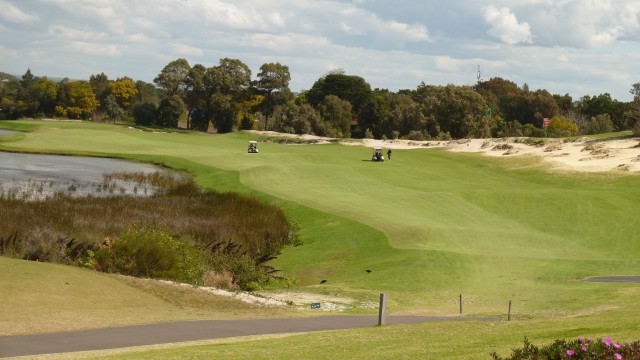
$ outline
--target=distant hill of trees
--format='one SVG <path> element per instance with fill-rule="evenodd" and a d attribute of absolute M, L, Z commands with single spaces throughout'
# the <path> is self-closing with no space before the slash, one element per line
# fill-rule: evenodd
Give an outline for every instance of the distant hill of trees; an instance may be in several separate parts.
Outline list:
<path fill-rule="evenodd" d="M 393 92 L 386 89 L 372 89 L 364 78 L 339 71 L 329 72 L 317 80 L 310 89 L 295 95 L 289 88 L 290 75 L 288 67 L 279 63 L 264 63 L 254 79 L 248 66 L 238 59 L 222 58 L 217 66 L 207 67 L 200 64 L 191 65 L 182 58 L 170 62 L 159 73 L 152 84 L 126 77 L 111 80 L 103 73 L 93 75 L 87 80 L 73 81 L 66 78 L 58 81 L 33 75 L 30 69 L 20 78 L 0 72 L 0 119 L 55 117 L 139 124 L 147 126 L 170 127 L 182 126 L 192 130 L 224 133 L 245 129 L 256 129 L 334 137 L 377 138 L 402 138 L 415 140 L 523 136 L 561 136 L 631 130 L 640 135 L 640 83 L 630 85 L 634 100 L 627 103 L 615 100 L 607 93 L 573 99 L 567 94 L 552 94 L 543 89 L 531 90 L 526 83 L 522 87 L 509 80 L 497 77 L 469 86 L 420 84 L 415 88 Z"/>

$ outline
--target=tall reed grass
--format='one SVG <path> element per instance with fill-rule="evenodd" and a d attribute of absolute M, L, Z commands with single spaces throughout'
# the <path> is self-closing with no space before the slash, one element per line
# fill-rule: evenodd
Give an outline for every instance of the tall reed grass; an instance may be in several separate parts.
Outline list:
<path fill-rule="evenodd" d="M 295 245 L 297 240 L 293 229 L 280 209 L 273 205 L 262 203 L 258 199 L 231 193 L 218 193 L 202 190 L 190 179 L 156 173 L 151 175 L 139 174 L 113 174 L 105 177 L 105 182 L 122 181 L 133 181 L 140 184 L 151 184 L 155 189 L 153 195 L 144 197 L 128 196 L 116 193 L 112 196 L 94 196 L 76 197 L 65 194 L 57 194 L 47 198 L 30 201 L 13 198 L 0 198 L 0 251 L 7 255 L 34 260 L 34 253 L 39 254 L 38 260 L 68 263 L 86 263 L 86 259 L 76 259 L 63 256 L 46 256 L 47 253 L 70 253 L 77 244 L 83 244 L 91 251 L 115 241 L 133 227 L 161 230 L 170 236 L 216 256 L 218 271 L 232 271 L 220 265 L 220 257 L 242 259 L 243 264 L 248 259 L 266 275 L 274 270 L 264 266 L 265 262 L 277 255 L 284 246 Z M 76 257 L 82 257 L 88 253 L 75 251 Z M 71 247 L 65 245 L 72 241 Z"/>

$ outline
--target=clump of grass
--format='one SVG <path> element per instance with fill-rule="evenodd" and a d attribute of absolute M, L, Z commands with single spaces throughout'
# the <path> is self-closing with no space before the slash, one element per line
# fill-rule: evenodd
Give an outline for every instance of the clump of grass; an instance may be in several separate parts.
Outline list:
<path fill-rule="evenodd" d="M 526 137 L 524 138 L 518 138 L 514 139 L 514 142 L 519 143 L 520 143 L 531 146 L 541 147 L 545 145 L 546 143 L 545 139 L 540 138 L 536 138 Z"/>
<path fill-rule="evenodd" d="M 233 274 L 228 271 L 208 271 L 203 274 L 203 285 L 213 287 L 220 288 L 229 289 L 233 287 Z"/>

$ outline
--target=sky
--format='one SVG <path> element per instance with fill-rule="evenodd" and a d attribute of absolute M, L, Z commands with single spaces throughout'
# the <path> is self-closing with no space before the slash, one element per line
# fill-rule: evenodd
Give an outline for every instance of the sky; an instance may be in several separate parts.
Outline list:
<path fill-rule="evenodd" d="M 308 89 L 323 75 L 336 70 L 363 77 L 372 87 L 392 90 L 414 89 L 422 82 L 429 85 L 472 85 L 476 83 L 479 67 L 481 80 L 500 77 L 532 90 L 545 89 L 554 94 L 569 94 L 576 100 L 585 95 L 594 96 L 606 93 L 621 101 L 631 101 L 631 85 L 640 81 L 640 0 L 268 0 L 0 0 L 0 71 L 21 76 L 30 68 L 34 75 L 87 80 L 93 74 L 105 73 L 112 80 L 125 76 L 150 83 L 168 63 L 179 58 L 186 58 L 190 65 L 216 66 L 222 58 L 239 59 L 250 67 L 254 79 L 262 64 L 277 62 L 290 68 L 292 92 Z"/>

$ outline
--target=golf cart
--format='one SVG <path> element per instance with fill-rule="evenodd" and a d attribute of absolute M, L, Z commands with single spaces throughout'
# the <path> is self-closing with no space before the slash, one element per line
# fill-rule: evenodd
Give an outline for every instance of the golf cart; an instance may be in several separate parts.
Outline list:
<path fill-rule="evenodd" d="M 383 148 L 376 147 L 374 150 L 372 158 L 372 161 L 384 161 L 383 150 Z"/>
<path fill-rule="evenodd" d="M 249 141 L 248 149 L 248 153 L 258 153 L 257 141 Z"/>

